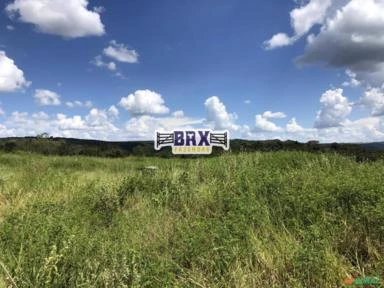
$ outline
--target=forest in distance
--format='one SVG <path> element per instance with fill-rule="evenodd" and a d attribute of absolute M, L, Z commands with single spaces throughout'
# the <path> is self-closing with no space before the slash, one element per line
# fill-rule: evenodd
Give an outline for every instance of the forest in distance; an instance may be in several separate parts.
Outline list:
<path fill-rule="evenodd" d="M 124 141 L 117 142 L 107 141 L 51 137 L 44 134 L 34 137 L 18 137 L 0 138 L 0 151 L 9 152 L 30 152 L 45 155 L 57 155 L 66 156 L 77 155 L 114 158 L 131 156 L 182 157 L 207 157 L 205 156 L 177 156 L 173 155 L 169 147 L 164 148 L 160 151 L 155 151 L 153 141 Z M 257 151 L 263 152 L 274 151 L 299 151 L 321 153 L 327 152 L 338 153 L 355 158 L 357 162 L 366 161 L 374 161 L 380 159 L 384 159 L 384 142 L 362 143 L 320 143 L 317 141 L 309 141 L 305 143 L 290 140 L 282 141 L 277 139 L 271 140 L 250 140 L 234 139 L 230 141 L 230 148 L 229 152 L 225 152 L 217 147 L 213 147 L 212 157 L 218 155 L 225 153 L 254 152 Z"/>

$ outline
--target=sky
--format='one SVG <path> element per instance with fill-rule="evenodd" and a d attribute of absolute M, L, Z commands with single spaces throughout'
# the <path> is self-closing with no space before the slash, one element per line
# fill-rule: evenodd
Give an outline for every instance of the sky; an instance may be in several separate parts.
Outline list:
<path fill-rule="evenodd" d="M 152 139 L 155 130 L 170 131 L 177 129 L 208 128 L 216 130 L 228 130 L 232 138 L 260 140 L 271 139 L 330 142 L 361 142 L 384 141 L 384 0 L 193 0 L 108 0 L 1 0 L 0 6 L 0 137 L 31 136 L 47 133 L 51 136 L 118 141 Z"/>

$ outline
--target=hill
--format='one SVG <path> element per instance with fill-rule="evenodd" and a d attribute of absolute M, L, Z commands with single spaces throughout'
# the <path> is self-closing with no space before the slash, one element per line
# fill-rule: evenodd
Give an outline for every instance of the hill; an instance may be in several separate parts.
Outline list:
<path fill-rule="evenodd" d="M 172 155 L 170 149 L 164 149 L 161 151 L 154 151 L 153 141 L 106 142 L 106 141 L 65 138 L 41 137 L 29 137 L 19 138 L 16 137 L 12 138 L 0 138 L 0 151 L 11 152 L 21 151 L 38 153 L 45 155 L 59 155 L 64 156 L 77 155 L 107 157 L 148 156 L 169 157 Z M 265 152 L 270 151 L 303 151 L 320 153 L 327 152 L 334 152 L 354 157 L 358 161 L 375 160 L 383 158 L 384 152 L 376 147 L 380 147 L 380 143 L 356 144 L 339 143 L 323 144 L 316 141 L 311 141 L 304 143 L 289 140 L 285 141 L 276 140 L 256 141 L 237 139 L 230 141 L 230 153 L 249 152 L 261 151 Z M 224 152 L 220 149 L 213 148 L 213 156 L 218 155 Z M 178 156 L 186 158 L 186 156 Z"/>
<path fill-rule="evenodd" d="M 368 143 L 360 144 L 364 147 L 370 150 L 382 150 L 380 151 L 384 150 L 384 142 L 374 142 L 372 143 Z"/>

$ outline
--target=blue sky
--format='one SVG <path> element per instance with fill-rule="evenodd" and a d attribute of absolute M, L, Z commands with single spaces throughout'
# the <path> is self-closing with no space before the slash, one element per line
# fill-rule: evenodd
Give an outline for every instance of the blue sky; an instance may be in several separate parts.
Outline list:
<path fill-rule="evenodd" d="M 34 135 L 44 132 L 57 136 L 111 140 L 151 139 L 155 129 L 166 130 L 183 127 L 208 127 L 218 130 L 228 129 L 235 138 L 260 139 L 278 138 L 305 141 L 315 139 L 324 142 L 363 142 L 384 140 L 384 49 L 384 3 L 380 0 L 345 0 L 341 1 L 321 0 L 294 1 L 284 0 L 257 1 L 251 0 L 220 0 L 206 1 L 162 0 L 96 1 L 74 0 L 13 0 L 2 2 L 0 18 L 0 137 Z"/>

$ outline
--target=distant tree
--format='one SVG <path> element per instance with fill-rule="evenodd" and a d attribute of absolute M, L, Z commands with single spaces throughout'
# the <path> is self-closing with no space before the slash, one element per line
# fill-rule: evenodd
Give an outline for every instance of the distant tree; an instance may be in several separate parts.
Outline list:
<path fill-rule="evenodd" d="M 48 138 L 49 138 L 49 134 L 45 132 L 40 134 L 39 134 L 35 137 L 38 138 L 45 138 L 43 139 Z"/>
<path fill-rule="evenodd" d="M 337 150 L 341 148 L 340 144 L 339 144 L 335 142 L 331 144 L 331 148 L 334 150 Z"/>
<path fill-rule="evenodd" d="M 154 147 L 152 146 L 146 145 L 142 145 L 140 144 L 132 149 L 132 155 L 137 156 L 150 156 L 154 155 Z"/>
<path fill-rule="evenodd" d="M 110 147 L 107 151 L 103 152 L 104 154 L 104 156 L 109 157 L 116 158 L 126 156 L 124 150 L 118 147 Z"/>
<path fill-rule="evenodd" d="M 7 152 L 13 152 L 16 148 L 17 144 L 13 141 L 8 141 L 10 142 L 6 142 L 4 145 L 4 150 Z"/>

